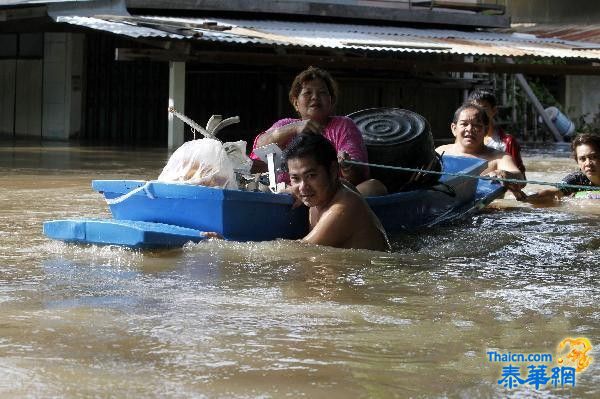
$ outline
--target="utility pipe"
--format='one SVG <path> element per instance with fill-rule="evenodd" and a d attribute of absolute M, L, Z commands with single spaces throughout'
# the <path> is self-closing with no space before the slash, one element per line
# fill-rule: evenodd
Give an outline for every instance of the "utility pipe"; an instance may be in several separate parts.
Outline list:
<path fill-rule="evenodd" d="M 541 117 L 547 127 L 553 135 L 556 141 L 561 142 L 563 141 L 563 137 L 558 131 L 556 127 L 535 95 L 526 80 L 523 74 L 519 73 L 516 73 L 515 76 L 519 84 L 526 94 Z M 514 64 L 514 60 L 511 58 L 507 58 L 506 61 L 510 64 Z"/>

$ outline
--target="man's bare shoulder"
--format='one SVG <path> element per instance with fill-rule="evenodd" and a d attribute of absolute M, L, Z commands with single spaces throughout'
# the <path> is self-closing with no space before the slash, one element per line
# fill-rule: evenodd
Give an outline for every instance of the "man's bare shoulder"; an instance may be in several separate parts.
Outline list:
<path fill-rule="evenodd" d="M 435 150 L 437 153 L 441 153 L 444 152 L 453 155 L 454 153 L 454 145 L 452 144 L 445 144 L 447 145 L 442 145 L 437 147 Z"/>
<path fill-rule="evenodd" d="M 482 148 L 477 151 L 472 152 L 464 155 L 468 155 L 479 158 L 484 159 L 490 162 L 502 159 L 505 154 L 504 152 L 497 150 L 487 146 L 483 145 Z"/>
<path fill-rule="evenodd" d="M 314 208 L 310 208 L 311 216 L 311 231 L 303 240 L 311 243 L 339 247 L 348 247 L 348 244 L 356 232 L 357 227 L 365 224 L 365 215 L 367 214 L 363 207 L 361 210 L 361 198 L 359 194 L 353 192 L 345 187 L 341 187 L 337 192 L 334 197 L 326 208 L 319 212 Z M 364 206 L 368 206 L 365 201 Z"/>
<path fill-rule="evenodd" d="M 368 206 L 360 194 L 344 186 L 342 186 L 334 198 L 331 205 L 329 209 L 330 210 L 335 213 L 343 213 L 352 218 L 354 212 Z"/>
<path fill-rule="evenodd" d="M 510 157 L 511 156 L 502 151 L 489 147 L 485 146 L 484 149 L 483 153 L 485 154 L 480 157 L 487 159 L 488 161 L 495 160 L 499 160 L 505 157 L 506 156 Z"/>
<path fill-rule="evenodd" d="M 525 176 L 523 174 L 518 168 L 518 167 L 514 161 L 513 157 L 509 154 L 503 152 L 497 160 L 498 169 L 505 170 L 512 173 L 516 173 L 519 175 L 513 176 L 513 178 L 524 179 Z"/>
<path fill-rule="evenodd" d="M 488 166 L 486 170 L 487 172 L 492 171 L 498 170 L 498 169 L 510 171 L 518 171 L 518 169 L 514 163 L 512 157 L 508 154 L 504 152 L 490 148 L 486 155 L 479 156 L 488 161 Z"/>

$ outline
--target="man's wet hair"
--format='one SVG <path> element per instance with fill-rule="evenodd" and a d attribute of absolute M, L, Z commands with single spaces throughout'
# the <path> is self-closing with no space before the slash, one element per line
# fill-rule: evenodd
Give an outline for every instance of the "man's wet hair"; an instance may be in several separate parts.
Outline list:
<path fill-rule="evenodd" d="M 480 103 L 483 101 L 487 102 L 492 108 L 497 105 L 497 101 L 496 97 L 492 91 L 483 89 L 476 89 L 471 92 L 467 99 L 467 103 Z"/>
<path fill-rule="evenodd" d="M 571 143 L 571 147 L 573 158 L 577 160 L 576 148 L 581 145 L 588 145 L 594 148 L 596 152 L 600 152 L 600 131 L 595 133 L 580 133 L 574 137 Z"/>
<path fill-rule="evenodd" d="M 484 109 L 477 105 L 472 103 L 463 103 L 455 112 L 453 118 L 453 122 L 455 125 L 458 121 L 461 113 L 466 110 L 470 109 L 474 109 L 478 111 L 478 118 L 483 124 L 486 128 L 489 124 L 489 118 L 487 114 Z"/>
<path fill-rule="evenodd" d="M 284 151 L 282 157 L 282 169 L 288 173 L 288 160 L 296 158 L 314 158 L 318 165 L 324 166 L 328 170 L 332 163 L 337 164 L 337 153 L 332 143 L 322 135 L 316 134 L 303 133 L 296 136 L 290 143 Z"/>

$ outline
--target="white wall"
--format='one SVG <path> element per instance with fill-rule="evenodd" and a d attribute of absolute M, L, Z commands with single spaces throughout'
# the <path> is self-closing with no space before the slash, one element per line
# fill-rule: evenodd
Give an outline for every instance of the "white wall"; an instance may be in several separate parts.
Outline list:
<path fill-rule="evenodd" d="M 15 119 L 15 137 L 41 137 L 42 95 L 42 70 L 43 64 L 42 60 L 33 60 L 17 59 L 16 86 L 16 95 L 15 100 L 16 106 Z"/>
<path fill-rule="evenodd" d="M 67 140 L 80 132 L 82 116 L 83 50 L 84 36 L 79 34 L 59 33 L 45 33 L 43 47 L 44 51 L 43 59 L 35 59 L 24 57 L 0 60 L 0 136 L 22 138 L 24 137 Z"/>
<path fill-rule="evenodd" d="M 571 118 L 576 118 L 583 114 L 590 114 L 585 117 L 587 123 L 592 122 L 593 114 L 600 113 L 600 76 L 567 76 L 566 79 L 565 104 L 565 108 Z"/>
<path fill-rule="evenodd" d="M 61 139 L 68 140 L 68 127 L 66 109 L 70 107 L 69 99 L 66 94 L 71 89 L 66 86 L 69 84 L 67 77 L 68 73 L 67 63 L 67 33 L 45 33 L 44 48 L 43 94 L 43 131 L 42 135 L 44 138 Z"/>
<path fill-rule="evenodd" d="M 81 88 L 81 80 L 83 52 L 83 36 L 67 33 L 45 33 L 44 50 L 43 81 L 43 101 L 42 138 L 49 139 L 67 140 L 80 130 L 82 93 Z M 75 80 L 76 84 L 72 85 Z"/>

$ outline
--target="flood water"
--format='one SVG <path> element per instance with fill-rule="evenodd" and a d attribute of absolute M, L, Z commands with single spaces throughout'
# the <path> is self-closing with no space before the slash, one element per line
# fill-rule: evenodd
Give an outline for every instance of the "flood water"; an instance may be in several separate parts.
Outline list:
<path fill-rule="evenodd" d="M 331 249 L 287 241 L 243 243 L 214 240 L 169 251 L 139 251 L 114 247 L 69 245 L 43 237 L 42 222 L 50 219 L 110 216 L 102 197 L 90 189 L 91 179 L 155 179 L 168 158 L 167 150 L 116 151 L 111 149 L 4 144 L 0 150 L 0 398 L 49 397 L 297 398 L 518 397 L 600 398 L 600 200 L 570 200 L 551 207 L 535 207 L 504 198 L 468 221 L 393 238 L 395 253 Z M 566 337 L 585 337 L 593 344 L 591 366 L 576 375 L 576 387 L 522 385 L 509 389 L 497 383 L 506 364 L 490 362 L 486 353 L 557 353 L 557 345 Z M 525 158 L 529 180 L 556 181 L 576 166 L 562 147 L 527 151 Z M 529 363 L 516 364 L 525 378 Z"/>

